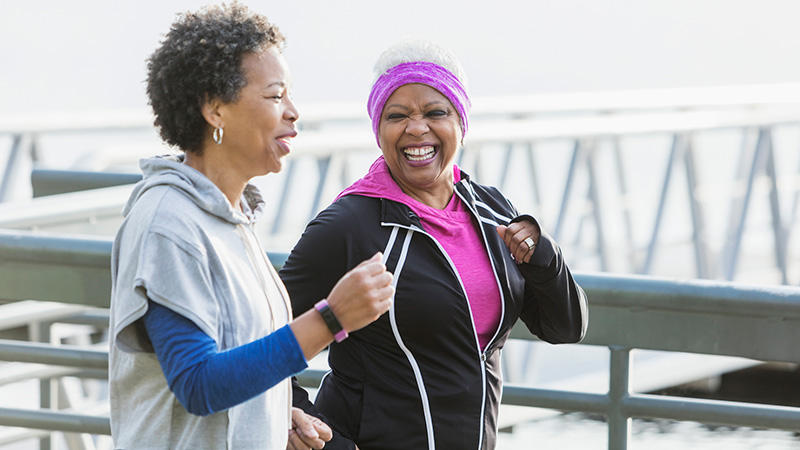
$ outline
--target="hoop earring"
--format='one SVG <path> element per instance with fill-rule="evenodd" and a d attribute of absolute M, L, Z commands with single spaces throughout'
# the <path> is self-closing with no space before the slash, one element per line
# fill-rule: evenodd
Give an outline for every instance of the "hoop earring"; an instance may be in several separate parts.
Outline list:
<path fill-rule="evenodd" d="M 224 132 L 222 128 L 220 127 L 216 127 L 218 128 L 215 128 L 212 134 L 212 137 L 215 143 L 219 145 L 222 143 Z"/>

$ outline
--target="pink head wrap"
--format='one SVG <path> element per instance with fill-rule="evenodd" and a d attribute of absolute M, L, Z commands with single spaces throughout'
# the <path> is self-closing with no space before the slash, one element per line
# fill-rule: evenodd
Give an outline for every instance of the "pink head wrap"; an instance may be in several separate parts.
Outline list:
<path fill-rule="evenodd" d="M 403 85 L 417 83 L 428 85 L 443 94 L 450 101 L 457 111 L 461 120 L 462 131 L 465 136 L 468 129 L 468 112 L 471 106 L 465 87 L 457 77 L 445 68 L 436 64 L 422 61 L 398 64 L 379 77 L 373 85 L 368 101 L 367 109 L 372 122 L 373 131 L 380 147 L 378 135 L 380 120 L 385 103 L 395 90 Z"/>

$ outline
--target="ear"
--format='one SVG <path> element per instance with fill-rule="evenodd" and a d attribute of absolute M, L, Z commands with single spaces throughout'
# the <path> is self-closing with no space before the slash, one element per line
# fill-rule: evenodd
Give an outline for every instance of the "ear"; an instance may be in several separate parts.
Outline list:
<path fill-rule="evenodd" d="M 201 113 L 208 124 L 213 128 L 224 127 L 224 122 L 222 116 L 222 111 L 223 103 L 220 99 L 216 98 L 209 99 L 207 94 L 206 99 L 201 107 Z"/>

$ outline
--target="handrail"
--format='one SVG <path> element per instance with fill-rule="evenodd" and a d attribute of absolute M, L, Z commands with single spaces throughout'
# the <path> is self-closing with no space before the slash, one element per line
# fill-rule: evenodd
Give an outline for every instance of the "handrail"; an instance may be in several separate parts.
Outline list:
<path fill-rule="evenodd" d="M 0 301 L 39 300 L 104 307 L 108 307 L 111 286 L 110 271 L 110 259 L 112 240 L 107 238 L 80 237 L 42 233 L 24 233 L 0 230 Z"/>
<path fill-rule="evenodd" d="M 800 340 L 800 287 L 780 286 L 757 286 L 701 280 L 681 280 L 636 276 L 576 272 L 575 277 L 589 296 L 590 326 L 583 344 L 605 346 L 611 350 L 610 383 L 608 394 L 539 389 L 509 384 L 505 385 L 502 402 L 506 404 L 552 408 L 564 411 L 584 411 L 605 414 L 609 419 L 609 449 L 625 449 L 630 431 L 629 417 L 651 417 L 675 420 L 690 420 L 734 426 L 750 426 L 800 431 L 800 408 L 656 396 L 630 392 L 630 349 L 648 349 L 746 357 L 768 361 L 800 362 L 800 352 L 794 344 Z M 25 232 L 0 232 L 0 256 L 5 267 L 27 262 L 29 270 L 73 267 L 78 260 L 108 261 L 109 240 L 47 235 Z M 0 341 L 0 359 L 36 363 L 59 364 L 80 368 L 99 369 L 107 365 L 107 349 Z M 0 424 L 55 430 L 109 434 L 108 417 L 86 416 L 71 412 L 29 411 L 0 408 Z M 85 297 L 75 297 L 71 292 L 47 292 L 47 298 L 38 298 L 37 279 L 21 279 L 13 290 L 0 279 L 0 298 L 14 297 L 6 291 L 34 293 L 28 298 L 96 306 L 108 306 L 109 287 L 100 287 L 77 272 L 65 270 L 58 275 L 59 285 L 83 284 Z M 307 370 L 300 378 L 305 385 L 314 385 L 322 375 L 321 371 Z M 534 339 L 519 323 L 512 332 L 513 339 Z M 109 278 L 109 269 L 107 264 L 93 275 Z M 279 267 L 286 254 L 270 255 Z M 27 254 L 22 249 L 26 246 L 34 250 Z"/>

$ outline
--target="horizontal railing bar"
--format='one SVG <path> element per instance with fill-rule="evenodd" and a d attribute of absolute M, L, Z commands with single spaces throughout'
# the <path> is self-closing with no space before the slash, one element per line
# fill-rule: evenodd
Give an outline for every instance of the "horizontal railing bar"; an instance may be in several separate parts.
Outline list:
<path fill-rule="evenodd" d="M 34 168 L 31 172 L 31 182 L 34 198 L 50 195 L 81 191 L 136 183 L 143 178 L 141 173 L 122 173 L 99 171 L 87 171 L 44 169 Z"/>
<path fill-rule="evenodd" d="M 80 312 L 58 320 L 58 323 L 76 324 L 93 326 L 99 328 L 106 328 L 109 324 L 109 310 L 107 309 L 98 308 Z"/>
<path fill-rule="evenodd" d="M 88 308 L 80 305 L 41 301 L 20 301 L 11 303 L 0 305 L 0 330 L 6 330 L 26 326 L 33 322 L 62 321 L 86 310 Z"/>
<path fill-rule="evenodd" d="M 110 258 L 113 239 L 105 237 L 81 236 L 42 232 L 26 232 L 18 230 L 6 230 L 0 229 L 0 254 L 2 258 L 1 262 L 38 262 L 72 266 L 76 264 L 110 269 Z"/>
<path fill-rule="evenodd" d="M 471 118 L 483 115 L 516 115 L 597 111 L 606 113 L 617 110 L 652 110 L 674 108 L 706 108 L 800 103 L 800 84 L 796 83 L 652 89 L 535 94 L 522 96 L 496 96 L 476 97 L 472 99 Z M 85 111 L 77 114 L 73 111 L 6 115 L 0 116 L 0 134 L 42 133 L 58 133 L 80 131 L 136 130 L 153 127 L 153 116 L 148 108 L 100 110 Z M 367 120 L 364 104 L 358 102 L 311 102 L 298 104 L 301 114 L 300 126 L 309 126 L 334 121 Z"/>
<path fill-rule="evenodd" d="M 50 434 L 50 430 L 38 430 L 22 428 L 8 428 L 0 431 L 0 447 L 27 439 L 48 437 Z"/>
<path fill-rule="evenodd" d="M 41 197 L 23 203 L 0 203 L 0 228 L 17 229 L 45 227 L 52 224 L 75 222 L 85 222 L 93 218 L 117 217 L 122 220 L 121 209 L 133 189 L 130 185 L 124 185 Z"/>
<path fill-rule="evenodd" d="M 800 289 L 795 286 L 767 285 L 754 285 L 699 279 L 683 280 L 651 276 L 606 274 L 602 273 L 585 273 L 576 275 L 580 285 L 587 291 L 591 291 L 591 303 L 599 303 L 611 307 L 635 308 L 642 310 L 676 311 L 725 315 L 769 317 L 776 316 L 783 318 L 800 318 Z"/>
<path fill-rule="evenodd" d="M 51 344 L 6 340 L 0 339 L 0 360 L 12 362 L 19 362 L 56 365 L 92 369 L 108 369 L 108 350 L 106 349 L 72 346 L 67 345 L 57 346 Z"/>
<path fill-rule="evenodd" d="M 581 392 L 533 388 L 508 384 L 504 384 L 501 403 L 511 405 L 543 408 L 564 411 L 577 411 L 606 414 L 610 405 L 610 399 L 607 394 L 585 393 Z"/>
<path fill-rule="evenodd" d="M 83 369 L 71 367 L 59 366 L 55 366 L 47 364 L 40 364 L 13 362 L 0 366 L 0 386 L 14 383 L 31 379 L 50 379 L 64 377 L 68 376 L 72 377 L 92 379 L 107 379 L 108 375 L 108 369 Z"/>
<path fill-rule="evenodd" d="M 800 431 L 800 408 L 689 398 L 636 394 L 623 399 L 623 406 L 629 417 L 659 418 L 680 421 L 692 421 L 729 426 L 740 426 Z M 530 388 L 506 384 L 503 391 L 502 404 L 533 407 L 566 411 L 578 411 L 602 414 L 607 414 L 611 399 L 605 394 L 598 394 Z M 85 432 L 95 434 L 110 434 L 107 417 L 54 412 L 43 410 L 32 410 L 0 408 L 0 425 L 15 426 L 73 432 Z M 298 375 L 299 384 L 308 387 L 316 387 L 326 371 L 310 369 Z"/>
<path fill-rule="evenodd" d="M 754 285 L 708 280 L 683 280 L 645 276 L 595 273 L 577 273 L 576 277 L 580 285 L 591 294 L 592 303 L 607 306 L 671 311 L 676 310 L 727 315 L 766 316 L 774 315 L 800 317 L 800 289 L 793 286 Z M 86 237 L 56 233 L 40 233 L 15 230 L 0 230 L 0 252 L 7 263 L 26 262 L 37 262 L 42 264 L 71 266 L 78 262 L 109 269 L 112 238 Z M 273 264 L 280 265 L 287 256 L 283 253 L 268 252 Z"/>
<path fill-rule="evenodd" d="M 327 370 L 313 369 L 307 369 L 302 372 L 296 375 L 296 377 L 300 385 L 308 387 L 318 388 L 324 375 L 328 372 Z"/>
<path fill-rule="evenodd" d="M 703 423 L 732 426 L 779 429 L 800 432 L 800 408 L 759 404 L 678 397 L 638 394 L 623 399 L 623 406 L 630 417 L 660 418 L 679 421 L 693 421 Z"/>
<path fill-rule="evenodd" d="M 111 435 L 110 422 L 108 417 L 67 412 L 58 412 L 46 410 L 35 410 L 12 408 L 0 408 L 0 425 L 4 426 L 40 429 L 66 432 L 87 433 L 99 435 Z"/>
<path fill-rule="evenodd" d="M 471 127 L 469 135 L 465 137 L 465 146 L 488 144 L 523 142 L 534 142 L 563 139 L 601 138 L 658 134 L 670 134 L 800 123 L 800 107 L 789 111 L 697 111 L 654 114 L 634 114 L 563 118 L 536 118 L 528 119 L 487 121 Z M 332 153 L 347 153 L 375 149 L 374 137 L 365 126 L 365 132 L 354 132 L 350 130 L 332 130 L 317 132 L 301 132 L 294 141 L 295 157 L 310 156 L 326 156 Z"/>

